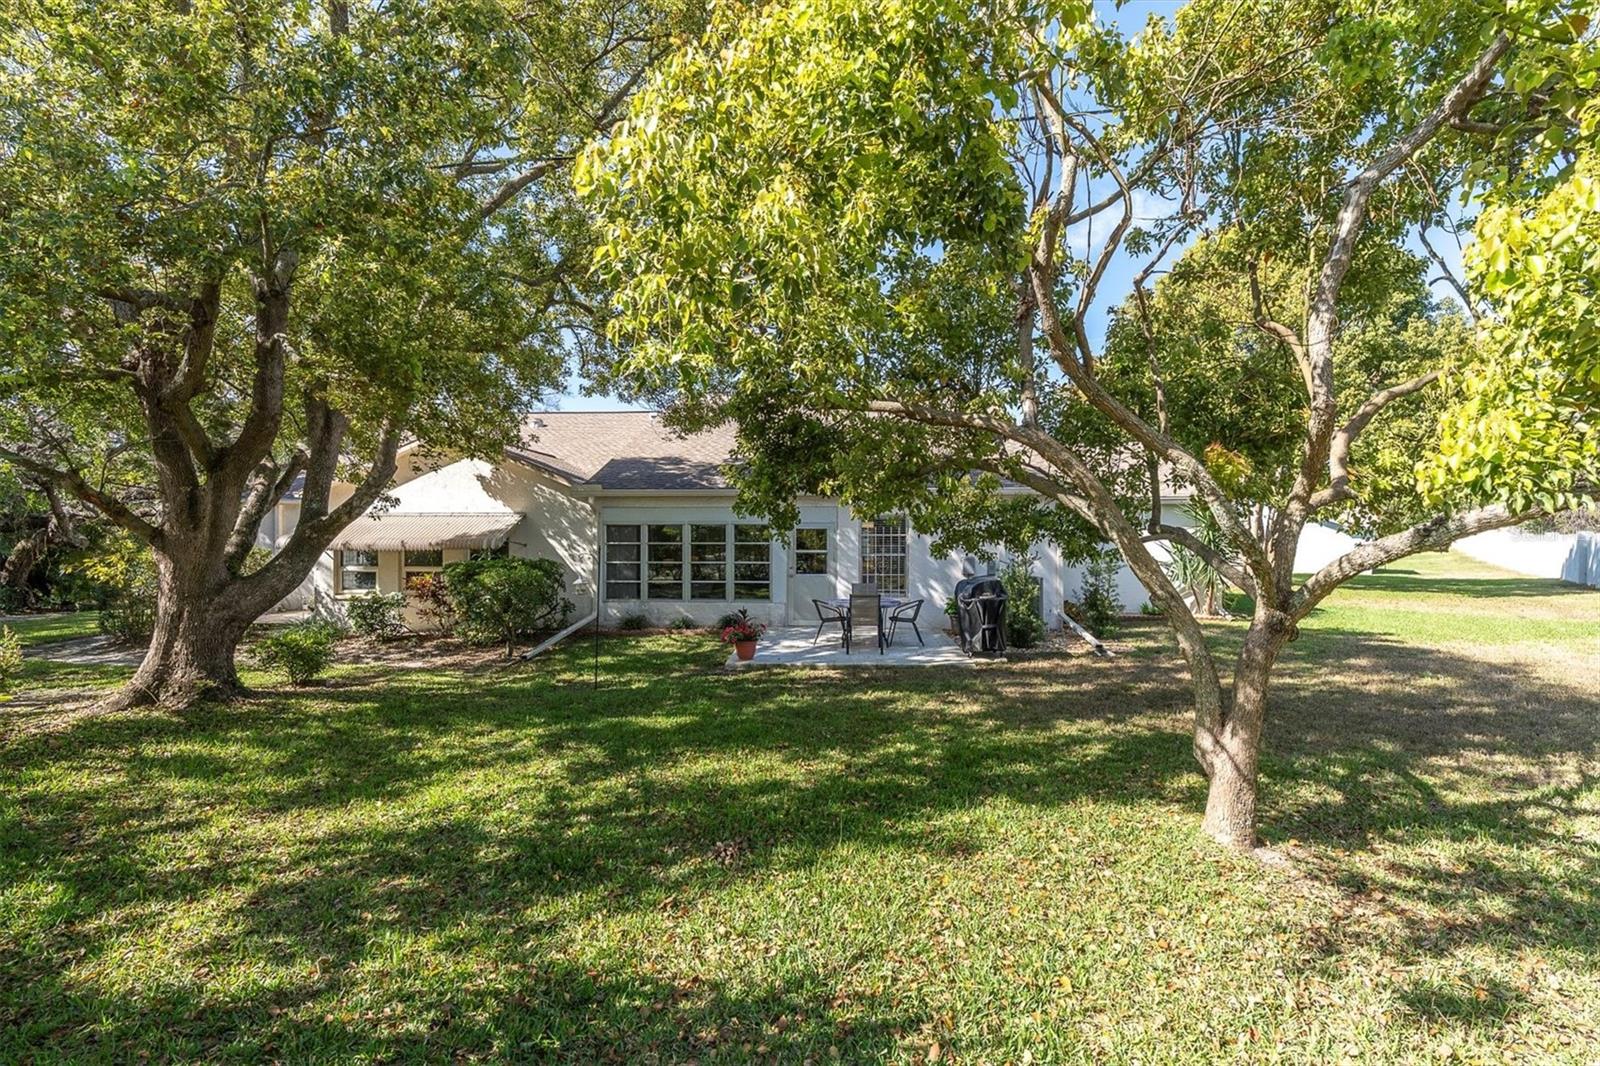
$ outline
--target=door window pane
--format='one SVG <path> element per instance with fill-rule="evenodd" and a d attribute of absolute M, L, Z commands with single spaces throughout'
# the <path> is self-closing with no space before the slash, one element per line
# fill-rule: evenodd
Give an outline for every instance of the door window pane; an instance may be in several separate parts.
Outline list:
<path fill-rule="evenodd" d="M 808 575 L 826 575 L 829 571 L 828 558 L 829 538 L 827 528 L 799 528 L 795 532 L 795 570 L 797 574 Z"/>

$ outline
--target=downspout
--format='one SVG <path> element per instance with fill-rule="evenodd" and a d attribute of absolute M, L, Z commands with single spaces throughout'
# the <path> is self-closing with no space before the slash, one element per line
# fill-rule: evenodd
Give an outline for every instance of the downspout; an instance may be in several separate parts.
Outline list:
<path fill-rule="evenodd" d="M 519 657 L 519 661 L 526 661 L 531 659 L 563 641 L 583 627 L 595 621 L 598 615 L 596 611 L 589 614 L 523 654 Z"/>

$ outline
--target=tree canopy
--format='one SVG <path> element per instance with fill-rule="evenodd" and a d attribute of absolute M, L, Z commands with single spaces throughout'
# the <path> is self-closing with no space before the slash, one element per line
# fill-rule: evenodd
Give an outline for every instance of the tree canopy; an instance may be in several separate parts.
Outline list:
<path fill-rule="evenodd" d="M 613 121 L 651 60 L 669 43 L 675 8 L 616 0 L 535 4 L 480 0 L 362 5 L 266 1 L 63 4 L 17 0 L 0 35 L 0 241 L 8 249 L 0 264 L 0 458 L 85 500 L 153 547 L 163 575 L 163 622 L 135 687 L 158 694 L 196 680 L 232 684 L 232 645 L 245 623 L 295 587 L 339 529 L 373 502 L 389 481 L 400 442 L 486 454 L 505 441 L 539 393 L 563 380 L 566 362 L 590 331 L 589 219 L 573 198 L 569 165 L 585 140 Z M 263 514 L 293 486 L 302 505 L 299 528 L 271 562 L 249 576 L 240 571 Z M 199 658 L 195 643 L 211 633 L 236 634 Z M 347 499 L 333 498 L 336 479 L 358 486 Z M 122 490 L 151 486 L 144 500 Z"/>
<path fill-rule="evenodd" d="M 1254 775 L 1269 672 L 1299 623 L 1337 584 L 1374 565 L 1519 519 L 1570 497 L 1498 495 L 1459 477 L 1423 490 L 1410 466 L 1439 440 L 1438 413 L 1470 383 L 1478 343 L 1464 318 L 1435 303 L 1405 242 L 1421 227 L 1449 223 L 1491 176 L 1490 154 L 1537 155 L 1552 123 L 1508 124 L 1525 72 L 1555 69 L 1583 49 L 1589 29 L 1564 3 L 1374 5 L 1333 0 L 1193 1 L 1127 35 L 1080 2 L 999 4 L 976 0 L 795 0 L 719 8 L 707 36 L 669 61 L 639 94 L 627 120 L 585 157 L 579 179 L 606 222 L 596 261 L 617 286 L 618 380 L 669 403 L 682 423 L 737 422 L 745 500 L 781 517 L 784 494 L 823 481 L 872 504 L 892 503 L 889 471 L 917 521 L 1000 540 L 1046 522 L 1027 508 L 993 507 L 987 529 L 964 528 L 953 487 L 995 494 L 1000 477 L 1034 489 L 1037 503 L 1114 542 L 1171 623 L 1195 679 L 1197 756 L 1212 780 L 1207 829 L 1239 845 L 1254 841 Z M 1147 548 L 1161 538 L 1202 555 L 1256 601 L 1250 627 L 1226 692 L 1205 634 Z M 1307 522 L 1333 516 L 1382 536 L 1302 582 L 1293 575 L 1294 549 Z M 1188 487 L 1216 524 L 1223 550 L 1160 520 L 1162 484 Z"/>

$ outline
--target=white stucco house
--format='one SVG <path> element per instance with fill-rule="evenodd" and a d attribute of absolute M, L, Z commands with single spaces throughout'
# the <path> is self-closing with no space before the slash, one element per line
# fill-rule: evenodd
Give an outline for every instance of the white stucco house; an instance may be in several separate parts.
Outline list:
<path fill-rule="evenodd" d="M 519 447 L 508 448 L 499 462 L 429 459 L 413 448 L 401 452 L 395 485 L 386 498 L 345 530 L 286 607 L 336 611 L 342 599 L 369 591 L 402 591 L 410 577 L 483 551 L 556 559 L 564 568 L 575 620 L 598 612 L 603 625 L 642 612 L 659 625 L 681 616 L 706 624 L 741 606 L 770 625 L 804 624 L 817 618 L 811 601 L 847 594 L 854 581 L 873 580 L 884 593 L 926 600 L 925 612 L 937 615 L 965 572 L 983 572 L 992 564 L 964 556 L 935 554 L 929 537 L 909 527 L 903 515 L 857 515 L 834 499 L 808 498 L 799 501 L 800 523 L 793 532 L 775 537 L 762 521 L 735 513 L 733 491 L 722 473 L 734 439 L 731 427 L 685 437 L 668 430 L 651 412 L 551 412 L 529 417 Z M 1033 548 L 1047 623 L 1059 626 L 1062 599 L 1077 595 L 1081 576 L 1050 543 Z M 299 501 L 290 493 L 264 522 L 260 537 L 269 547 L 288 537 L 298 517 Z M 1137 580 L 1124 569 L 1118 587 L 1125 609 L 1136 612 L 1147 599 Z M 1165 520 L 1178 521 L 1183 497 L 1164 500 Z"/>

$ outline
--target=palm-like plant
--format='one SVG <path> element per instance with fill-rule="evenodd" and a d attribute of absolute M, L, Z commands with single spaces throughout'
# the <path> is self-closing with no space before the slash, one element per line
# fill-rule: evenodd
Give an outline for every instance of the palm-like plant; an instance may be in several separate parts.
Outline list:
<path fill-rule="evenodd" d="M 1191 599 L 1196 614 L 1205 617 L 1229 617 L 1222 603 L 1224 579 L 1202 556 L 1178 544 L 1171 544 L 1171 560 L 1165 566 L 1174 585 Z M 1191 521 L 1193 534 L 1207 546 L 1226 552 L 1226 542 L 1210 510 L 1191 502 L 1184 510 Z"/>

